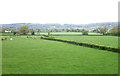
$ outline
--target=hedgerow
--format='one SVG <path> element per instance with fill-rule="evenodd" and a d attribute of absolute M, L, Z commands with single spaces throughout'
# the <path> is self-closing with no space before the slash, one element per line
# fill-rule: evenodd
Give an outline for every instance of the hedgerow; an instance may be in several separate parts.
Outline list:
<path fill-rule="evenodd" d="M 78 42 L 69 40 L 65 40 L 59 39 L 52 37 L 47 37 L 41 36 L 41 39 L 51 40 L 56 41 L 64 42 L 68 43 L 82 46 L 89 47 L 102 50 L 106 50 L 114 52 L 120 53 L 120 48 L 109 47 L 107 46 L 95 44 L 86 43 L 82 42 Z"/>

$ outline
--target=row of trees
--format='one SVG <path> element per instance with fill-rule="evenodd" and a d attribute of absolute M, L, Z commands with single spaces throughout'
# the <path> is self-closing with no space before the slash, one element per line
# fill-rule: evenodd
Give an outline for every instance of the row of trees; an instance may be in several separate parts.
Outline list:
<path fill-rule="evenodd" d="M 24 26 L 20 27 L 20 28 L 16 30 L 17 29 L 7 28 L 2 28 L 2 33 L 4 33 L 6 31 L 4 30 L 11 31 L 11 33 L 15 34 L 13 35 L 18 35 L 22 34 L 23 35 L 27 35 L 30 31 L 33 36 L 35 33 L 36 32 L 32 29 L 28 29 L 30 28 L 27 26 Z"/>
<path fill-rule="evenodd" d="M 93 32 L 102 33 L 104 35 L 113 35 L 120 36 L 120 26 L 116 26 L 111 29 L 110 30 L 106 27 L 99 27 L 98 29 L 94 30 L 93 31 Z"/>
<path fill-rule="evenodd" d="M 113 35 L 120 36 L 120 26 L 116 26 L 111 29 L 110 30 L 106 27 L 100 27 L 94 30 L 93 31 L 93 32 L 100 33 L 104 35 Z M 89 30 L 88 32 L 88 30 L 85 30 L 83 31 L 82 32 L 83 35 L 88 35 Z"/>
<path fill-rule="evenodd" d="M 120 37 L 120 30 L 117 30 L 120 28 L 117 26 L 115 27 L 111 28 L 113 29 L 109 29 L 106 27 L 100 27 L 94 30 L 91 31 L 93 32 L 100 33 L 104 35 L 119 35 Z M 35 33 L 36 32 L 32 29 L 28 29 L 30 28 L 27 26 L 23 26 L 21 27 L 17 30 L 13 29 L 12 30 L 9 28 L 4 29 L 4 28 L 1 30 L 9 30 L 10 31 L 11 30 L 13 34 L 14 32 L 14 35 L 18 34 L 16 35 L 20 34 L 19 35 L 21 34 L 26 35 L 29 33 L 31 33 L 33 36 Z M 69 30 L 71 29 L 66 29 L 66 32 L 82 32 L 84 36 L 85 35 L 88 35 L 89 30 L 81 29 L 82 30 L 77 29 L 73 29 Z M 37 29 L 36 33 L 37 31 L 40 35 L 41 30 L 39 29 Z M 53 30 L 48 30 L 49 32 L 50 35 L 50 32 L 53 32 Z M 62 28 L 63 32 L 65 29 L 63 30 Z M 54 30 L 56 30 L 55 28 Z"/>
<path fill-rule="evenodd" d="M 107 35 L 108 31 L 108 28 L 106 27 L 100 27 L 92 31 L 98 33 L 102 33 L 103 35 Z"/>

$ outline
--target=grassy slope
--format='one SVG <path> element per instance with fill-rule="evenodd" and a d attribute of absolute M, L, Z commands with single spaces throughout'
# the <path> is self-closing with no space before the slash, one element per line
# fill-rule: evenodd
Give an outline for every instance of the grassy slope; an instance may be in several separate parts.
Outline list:
<path fill-rule="evenodd" d="M 106 51 L 98 50 L 90 48 L 79 46 L 74 45 L 60 42 L 55 41 L 51 41 L 38 39 L 36 40 L 28 39 L 25 37 L 14 37 L 12 41 L 8 40 L 2 42 L 3 46 L 2 47 L 3 53 L 2 51 L 3 57 L 3 74 L 98 74 L 117 73 L 118 61 L 118 54 L 116 53 Z"/>
<path fill-rule="evenodd" d="M 96 44 L 108 46 L 117 47 L 118 45 L 118 37 L 116 36 L 54 36 L 57 38 L 69 40 L 79 41 L 80 42 L 84 42 Z"/>

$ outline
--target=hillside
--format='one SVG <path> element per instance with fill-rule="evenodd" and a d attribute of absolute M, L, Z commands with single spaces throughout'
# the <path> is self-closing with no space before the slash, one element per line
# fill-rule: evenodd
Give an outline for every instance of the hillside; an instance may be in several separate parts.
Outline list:
<path fill-rule="evenodd" d="M 92 30 L 97 28 L 100 27 L 108 27 L 110 29 L 113 27 L 118 25 L 118 23 L 116 22 L 106 22 L 104 23 L 98 23 L 84 24 L 60 24 L 54 23 L 56 24 L 52 23 L 54 24 L 41 24 L 35 23 L 37 24 L 33 23 L 21 23 L 7 24 L 0 24 L 3 28 L 7 28 L 5 27 L 11 28 L 15 28 L 16 29 L 22 26 L 26 26 L 25 25 L 30 27 L 28 28 L 39 29 L 65 29 L 69 28 L 74 29 L 84 29 L 82 28 Z"/>

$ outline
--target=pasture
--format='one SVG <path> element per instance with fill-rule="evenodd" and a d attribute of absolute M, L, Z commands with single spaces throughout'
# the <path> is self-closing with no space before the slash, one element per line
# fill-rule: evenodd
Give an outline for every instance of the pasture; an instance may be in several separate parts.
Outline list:
<path fill-rule="evenodd" d="M 80 42 L 84 42 L 94 44 L 102 45 L 114 47 L 118 47 L 118 36 L 53 36 L 56 38 L 68 40 L 71 40 Z"/>
<path fill-rule="evenodd" d="M 10 40 L 8 36 L 7 39 L 8 40 L 2 41 L 2 65 L 3 63 L 2 69 L 2 73 L 5 74 L 114 74 L 118 73 L 118 53 L 117 53 L 106 51 L 80 46 L 70 44 L 54 41 L 40 39 L 38 36 L 36 40 L 34 40 L 25 36 L 19 36 L 17 37 L 13 37 L 13 40 Z M 58 36 L 58 38 L 77 40 L 85 41 L 84 37 L 80 39 L 80 37 L 78 36 L 74 37 L 62 36 Z M 110 43 L 115 46 L 116 46 L 115 40 L 111 38 L 109 38 L 113 40 L 108 40 L 108 42 L 110 41 L 114 41 L 107 44 L 106 45 L 110 44 Z M 93 39 L 91 37 L 91 39 L 98 43 L 100 41 L 97 41 L 98 37 L 97 37 Z M 89 36 L 85 39 L 89 39 L 87 40 L 88 42 L 90 38 Z M 104 40 L 104 38 L 99 38 L 102 40 Z M 107 41 L 103 43 L 107 43 Z M 94 37 L 96 36 L 91 36 Z"/>
<path fill-rule="evenodd" d="M 82 32 L 51 32 L 50 34 L 54 36 L 55 34 L 55 36 L 68 35 L 78 36 L 82 35 Z M 96 33 L 90 32 L 87 34 L 92 35 L 103 35 L 100 33 Z M 44 35 L 43 34 L 47 35 L 49 33 L 45 32 L 41 32 L 40 35 Z M 39 35 L 39 33 L 35 33 L 35 35 Z M 30 34 L 30 33 L 29 32 L 29 34 Z"/>

